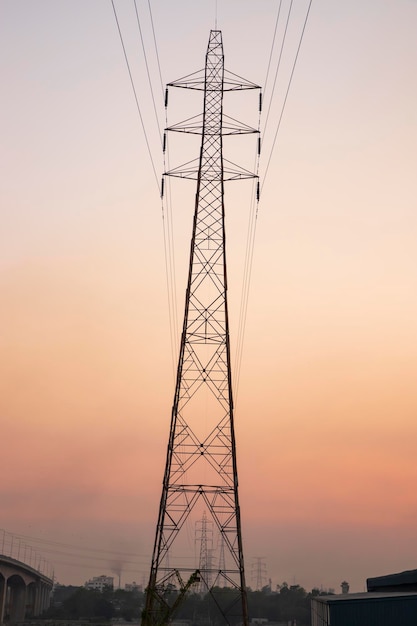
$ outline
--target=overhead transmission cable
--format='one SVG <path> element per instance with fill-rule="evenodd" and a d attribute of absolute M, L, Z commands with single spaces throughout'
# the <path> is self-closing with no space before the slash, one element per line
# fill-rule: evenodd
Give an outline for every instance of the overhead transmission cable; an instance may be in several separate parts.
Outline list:
<path fill-rule="evenodd" d="M 151 4 L 150 0 L 148 0 L 148 5 L 152 30 L 157 63 L 159 73 L 160 83 L 162 96 L 163 98 L 164 90 L 164 83 L 162 77 L 158 48 L 156 37 L 151 6 Z M 135 4 L 136 4 L 136 0 L 135 0 Z"/>
<path fill-rule="evenodd" d="M 97 569 L 97 567 L 103 567 L 104 562 L 108 564 L 108 569 L 114 570 L 114 561 L 121 561 L 121 566 L 124 572 L 135 573 L 142 570 L 148 562 L 150 557 L 149 555 L 131 553 L 80 546 L 17 533 L 12 534 L 0 529 L 4 534 L 14 538 L 19 542 L 24 539 L 26 541 L 30 541 L 30 544 L 26 543 L 19 547 L 24 554 L 30 549 L 29 560 L 23 561 L 30 565 L 33 559 L 37 560 L 40 559 L 46 562 L 42 555 L 45 553 L 50 554 L 49 558 L 53 560 L 53 566 L 58 564 L 70 567 L 75 567 Z M 54 555 L 61 557 L 65 557 L 65 560 L 55 560 Z M 127 560 L 123 557 L 129 557 Z M 67 551 L 69 548 L 71 552 Z"/>
<path fill-rule="evenodd" d="M 173 233 L 171 202 L 166 200 L 166 212 L 164 205 L 164 197 L 163 190 L 159 185 L 159 178 L 157 174 L 144 123 L 134 82 L 115 7 L 113 0 L 112 1 L 113 9 L 125 58 L 136 103 L 150 158 L 155 178 L 161 197 L 165 264 L 165 268 L 168 296 L 168 304 L 171 344 L 172 366 L 174 371 L 174 353 L 175 329 L 178 327 L 175 300 L 175 274 Z M 147 55 L 141 28 L 139 14 L 136 0 L 134 0 L 135 13 L 141 41 L 152 101 L 160 139 L 162 139 L 162 132 L 160 127 L 159 120 Z M 148 4 L 154 44 L 162 95 L 163 98 L 163 85 L 158 48 L 150 1 L 148 0 Z M 168 156 L 165 160 L 165 149 L 164 150 L 164 171 L 167 171 L 166 160 L 169 162 Z M 163 143 L 165 147 L 166 140 L 164 135 Z M 167 121 L 165 116 L 166 126 Z"/>
<path fill-rule="evenodd" d="M 175 369 L 176 349 L 178 325 L 178 316 L 176 292 L 175 253 L 174 234 L 174 225 L 172 206 L 172 194 L 170 178 L 163 175 L 162 186 L 166 181 L 166 193 L 161 193 L 163 231 L 164 245 L 165 266 L 167 290 L 171 351 L 171 360 L 172 374 L 175 381 Z M 165 133 L 164 138 L 164 172 L 169 171 L 169 146 Z M 167 115 L 166 111 L 166 126 L 168 126 Z"/>
<path fill-rule="evenodd" d="M 172 203 L 170 178 L 163 175 L 160 192 L 161 198 L 161 211 L 163 232 L 165 267 L 170 335 L 172 369 L 173 375 L 175 378 L 175 354 L 178 326 L 178 317 L 176 300 L 175 254 Z M 165 99 L 165 129 L 168 125 L 167 114 L 167 90 L 164 97 L 164 85 L 162 76 L 158 46 L 150 0 L 148 0 L 149 13 L 160 83 L 162 99 Z M 163 149 L 163 160 L 164 172 L 169 171 L 169 145 L 166 132 L 165 130 L 162 143 Z M 136 13 L 138 18 L 138 13 L 136 4 L 136 0 L 134 0 Z M 149 73 L 148 73 L 150 85 L 151 83 Z M 152 97 L 153 99 L 153 91 L 151 86 Z"/>
<path fill-rule="evenodd" d="M 71 563 L 63 561 L 56 561 L 54 558 L 54 566 L 60 565 L 66 568 L 76 568 L 84 570 L 91 570 L 97 571 L 98 567 L 97 565 L 91 565 L 78 562 Z M 124 574 L 136 574 L 146 572 L 148 568 L 141 566 L 140 567 L 131 569 L 123 567 L 120 571 Z M 104 568 L 114 573 L 116 571 L 110 567 Z"/>
<path fill-rule="evenodd" d="M 257 198 L 255 211 L 255 194 L 253 188 L 252 192 L 248 223 L 246 244 L 240 308 L 239 316 L 236 354 L 235 399 L 236 403 L 238 397 L 241 367 L 243 356 L 244 337 L 246 328 L 247 313 L 253 260 L 254 248 L 256 233 L 257 217 L 259 206 L 259 198 Z M 260 130 L 262 96 L 264 99 L 267 88 L 268 81 L 276 39 L 282 4 L 282 0 L 280 0 L 277 13 L 265 80 L 263 94 L 260 94 L 260 100 L 258 124 L 258 133 Z M 262 140 L 259 133 L 258 154 L 256 160 L 256 173 L 259 187 L 259 174 L 260 148 Z M 271 100 L 273 95 L 272 91 Z"/>
<path fill-rule="evenodd" d="M 158 188 L 159 190 L 159 181 L 156 170 L 145 126 L 134 82 L 123 38 L 116 10 L 114 3 L 114 0 L 111 0 L 111 2 L 118 30 L 123 51 L 126 64 L 128 71 L 133 92 L 144 135 L 146 144 L 152 167 L 155 179 Z"/>
<path fill-rule="evenodd" d="M 251 206 L 249 214 L 243 276 L 238 328 L 236 355 L 235 398 L 236 404 L 238 397 L 243 350 L 246 327 L 248 305 L 256 234 L 257 220 L 259 205 L 259 196 L 256 201 L 256 211 L 255 208 L 255 193 L 252 193 L 251 200 Z M 258 140 L 258 152 L 256 160 L 256 174 L 258 178 L 258 191 L 259 189 L 259 177 L 260 149 L 263 139 L 260 135 L 260 129 L 262 108 L 261 103 L 265 96 L 276 40 L 282 5 L 282 0 L 280 0 L 277 13 L 269 57 L 263 93 L 260 97 L 258 124 L 259 139 Z M 282 42 L 280 57 L 282 56 L 283 43 Z M 274 88 L 271 95 L 271 101 L 274 93 Z"/>
<path fill-rule="evenodd" d="M 144 43 L 140 22 L 138 9 L 136 0 L 134 2 L 136 17 L 142 48 L 148 80 L 153 106 L 156 122 L 159 134 L 160 140 L 162 143 L 162 133 L 158 116 L 152 84 L 149 67 L 148 60 Z"/>
<path fill-rule="evenodd" d="M 13 537 L 19 541 L 21 540 L 30 541 L 30 544 L 25 542 L 26 547 L 36 551 L 37 550 L 47 553 L 57 554 L 63 556 L 68 556 L 80 559 L 87 559 L 95 561 L 106 561 L 111 563 L 115 556 L 125 564 L 132 565 L 140 565 L 141 560 L 149 562 L 150 554 L 143 554 L 103 549 L 99 548 L 87 547 L 63 542 L 59 542 L 47 539 L 24 534 L 15 533 L 11 533 L 0 528 L 0 532 L 10 537 Z M 73 552 L 60 551 L 60 548 L 69 549 Z M 128 557 L 132 560 L 124 560 L 123 557 Z M 80 551 L 83 554 L 75 554 Z M 95 556 L 97 554 L 102 556 Z M 134 560 L 136 557 L 138 561 Z"/>
<path fill-rule="evenodd" d="M 277 17 L 276 19 L 274 33 L 272 41 L 270 54 L 269 57 L 267 70 L 265 79 L 263 92 L 264 96 L 264 98 L 267 90 L 269 74 L 272 60 L 273 52 L 275 45 L 276 36 L 277 32 L 280 15 L 281 12 L 282 0 L 280 0 L 280 2 L 278 8 Z"/>
<path fill-rule="evenodd" d="M 256 233 L 257 220 L 259 205 L 259 197 L 256 207 L 256 212 L 254 209 L 254 196 L 253 194 L 248 226 L 247 241 L 244 266 L 244 273 L 239 321 L 237 345 L 236 358 L 236 388 L 238 393 L 241 365 L 243 353 L 243 347 L 246 324 L 249 295 Z M 303 38 L 309 16 L 312 0 L 310 0 L 297 49 L 277 126 L 261 188 L 262 190 L 269 167 L 283 115 Z M 263 133 L 262 144 L 265 139 L 265 134 L 268 123 L 271 107 L 274 96 L 277 79 L 280 68 L 293 4 L 293 0 L 291 0 L 287 16 L 284 32 L 281 42 L 279 56 L 271 95 L 269 99 L 269 103 L 266 120 Z M 276 43 L 276 38 L 282 5 L 282 0 L 280 0 L 278 8 L 271 48 L 265 81 L 264 90 L 264 94 L 266 92 L 273 53 Z M 259 175 L 259 154 L 256 173 Z M 261 110 L 259 114 L 261 117 Z"/>
<path fill-rule="evenodd" d="M 87 559 L 88 561 L 103 562 L 110 563 L 111 565 L 112 558 L 110 557 L 89 556 L 85 549 L 83 550 L 83 554 L 75 554 L 70 552 L 62 551 L 52 547 L 47 547 L 43 546 L 41 549 L 43 553 L 62 556 L 69 557 L 73 559 L 83 560 Z M 123 561 L 123 566 L 124 564 L 131 565 L 138 565 L 138 561 Z M 147 558 L 143 557 L 144 561 L 147 562 Z M 82 549 L 78 549 L 81 551 Z"/>
<path fill-rule="evenodd" d="M 284 31 L 281 44 L 277 66 L 276 68 L 274 80 L 271 95 L 269 99 L 269 104 L 267 112 L 266 119 L 263 132 L 265 136 L 268 124 L 271 107 L 274 96 L 277 79 L 281 65 L 281 62 L 284 48 L 287 34 L 288 30 L 289 20 L 290 20 L 293 3 L 293 0 L 291 0 L 288 12 Z M 281 4 L 279 8 L 280 11 Z"/>
<path fill-rule="evenodd" d="M 275 147 L 276 142 L 278 133 L 279 132 L 291 85 L 300 50 L 304 35 L 309 16 L 312 3 L 312 0 L 310 0 L 309 3 L 301 34 L 296 53 L 287 87 L 279 118 L 272 145 L 268 159 L 261 187 L 261 191 L 262 191 L 269 169 L 273 152 Z"/>
<path fill-rule="evenodd" d="M 59 547 L 70 548 L 74 550 L 78 550 L 84 552 L 93 552 L 103 554 L 108 554 L 118 556 L 128 556 L 130 557 L 135 556 L 141 558 L 146 556 L 146 559 L 148 555 L 137 554 L 130 552 L 125 552 L 110 550 L 95 548 L 86 548 L 82 546 L 60 542 L 50 540 L 23 534 L 15 533 L 8 533 L 5 531 L 6 533 L 22 539 L 29 540 L 33 543 L 37 543 L 56 546 Z M 4 529 L 0 529 L 1 532 Z"/>
<path fill-rule="evenodd" d="M 254 169 L 256 177 L 253 182 L 249 214 L 246 243 L 241 299 L 238 328 L 236 353 L 235 402 L 237 406 L 241 368 L 243 356 L 244 337 L 245 333 L 247 316 L 253 259 L 259 201 L 259 169 L 261 146 L 260 130 L 261 110 L 262 95 L 260 93 L 258 123 L 258 142 L 257 153 L 255 157 Z"/>

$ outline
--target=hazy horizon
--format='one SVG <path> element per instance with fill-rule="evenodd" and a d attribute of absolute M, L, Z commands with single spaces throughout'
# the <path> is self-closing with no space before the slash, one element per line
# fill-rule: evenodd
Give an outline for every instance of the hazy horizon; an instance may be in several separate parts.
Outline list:
<path fill-rule="evenodd" d="M 253 559 L 265 557 L 267 576 L 273 583 L 340 589 L 341 581 L 349 581 L 351 591 L 364 591 L 366 578 L 415 568 L 417 397 L 417 313 L 416 212 L 417 102 L 415 39 L 417 3 L 411 0 L 338 3 L 314 0 L 267 176 L 263 180 L 290 73 L 308 2 L 294 3 L 289 32 L 261 154 L 261 192 L 241 373 L 235 354 L 251 191 L 245 183 L 229 182 L 225 195 L 236 436 L 244 552 L 249 586 Z M 133 3 L 115 2 L 155 164 L 155 180 L 110 2 L 2 0 L 0 13 L 2 95 L 0 309 L 1 336 L 0 403 L 3 472 L 1 529 L 36 540 L 40 552 L 54 565 L 56 579 L 63 584 L 82 584 L 94 575 L 111 574 L 115 561 L 122 562 L 122 583 L 147 580 L 155 532 L 168 435 L 179 334 L 175 334 L 171 351 L 159 183 L 163 169 L 161 141 L 157 131 Z M 226 68 L 262 86 L 265 82 L 277 11 L 268 0 L 219 0 L 216 26 L 222 30 Z M 216 3 L 184 0 L 175 6 L 156 0 L 152 6 L 163 84 L 202 68 Z M 179 180 L 174 203 L 178 316 L 182 320 L 194 186 Z M 165 125 L 163 100 L 147 7 L 138 4 L 159 116 Z M 245 122 L 257 117 L 257 101 L 249 96 L 247 100 L 227 98 L 227 113 Z M 187 97 L 169 96 L 168 123 L 183 120 Z M 276 48 L 264 100 L 268 104 L 278 55 Z M 184 138 L 175 139 L 175 165 L 181 163 Z M 198 100 L 190 99 L 190 108 L 199 113 Z M 289 6 L 284 1 L 280 29 Z"/>

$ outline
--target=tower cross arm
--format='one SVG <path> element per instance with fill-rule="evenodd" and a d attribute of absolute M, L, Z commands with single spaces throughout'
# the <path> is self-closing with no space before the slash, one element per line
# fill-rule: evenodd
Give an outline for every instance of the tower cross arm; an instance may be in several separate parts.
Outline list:
<path fill-rule="evenodd" d="M 168 83 L 166 87 L 172 87 L 192 89 L 204 91 L 207 87 L 205 76 L 205 70 L 202 69 L 174 81 Z M 252 89 L 261 89 L 261 87 L 255 83 L 244 78 L 228 70 L 224 69 L 223 86 L 223 91 L 236 91 Z"/>
<path fill-rule="evenodd" d="M 223 122 L 221 132 L 223 136 L 227 135 L 246 134 L 259 134 L 259 130 L 233 118 L 223 113 Z M 192 134 L 202 134 L 204 126 L 202 113 L 185 120 L 169 126 L 164 131 L 181 132 Z"/>

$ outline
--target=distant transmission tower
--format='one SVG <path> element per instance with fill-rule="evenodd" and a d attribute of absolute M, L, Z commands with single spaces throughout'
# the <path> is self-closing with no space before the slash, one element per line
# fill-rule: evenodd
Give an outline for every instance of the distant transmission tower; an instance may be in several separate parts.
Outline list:
<path fill-rule="evenodd" d="M 260 591 L 266 585 L 267 579 L 267 572 L 266 568 L 265 557 L 256 557 L 252 563 L 252 569 L 251 576 L 254 587 L 255 590 Z"/>
<path fill-rule="evenodd" d="M 199 588 L 199 593 L 205 593 L 211 586 L 212 560 L 213 552 L 213 522 L 207 520 L 206 510 L 203 513 L 203 517 L 196 525 L 196 539 L 200 544 L 199 570 L 201 577 Z"/>
<path fill-rule="evenodd" d="M 204 93 L 203 114 L 169 127 L 168 131 L 202 134 L 199 159 L 167 172 L 166 175 L 197 180 L 197 185 L 184 318 L 163 485 L 150 574 L 142 622 L 146 626 L 169 624 L 183 602 L 188 591 L 206 590 L 210 604 L 210 614 L 216 623 L 247 626 L 248 618 L 240 517 L 231 377 L 225 245 L 224 181 L 257 177 L 250 172 L 223 159 L 223 136 L 260 132 L 223 114 L 223 92 L 260 88 L 225 69 L 221 31 L 213 30 L 210 35 L 204 70 L 187 76 L 167 86 L 199 90 Z M 190 548 L 190 526 L 202 517 L 204 510 L 220 535 L 224 553 L 220 559 L 212 555 L 206 568 L 200 568 L 200 559 Z"/>

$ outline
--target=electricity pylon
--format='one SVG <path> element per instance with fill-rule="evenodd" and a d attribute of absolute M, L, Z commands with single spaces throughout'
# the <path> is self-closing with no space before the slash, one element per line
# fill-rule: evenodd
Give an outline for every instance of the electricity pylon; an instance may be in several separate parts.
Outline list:
<path fill-rule="evenodd" d="M 200 158 L 164 173 L 168 175 L 197 180 L 197 185 L 185 308 L 165 470 L 150 575 L 142 621 L 145 626 L 169 624 L 188 592 L 205 590 L 210 604 L 209 612 L 214 623 L 247 626 L 248 620 L 238 487 L 231 375 L 225 241 L 224 181 L 258 177 L 254 174 L 229 162 L 223 157 L 223 136 L 260 132 L 223 114 L 223 92 L 260 88 L 255 84 L 225 70 L 221 30 L 211 30 L 204 69 L 167 85 L 166 106 L 169 86 L 204 91 L 203 114 L 166 128 L 170 131 L 202 134 Z M 199 556 L 190 549 L 191 522 L 201 518 L 204 510 L 221 536 L 222 560 L 211 558 L 209 567 L 199 570 Z M 259 200 L 259 182 L 256 194 Z M 224 564 L 215 568 L 215 562 Z"/>
<path fill-rule="evenodd" d="M 267 570 L 265 561 L 265 557 L 255 557 L 252 566 L 252 579 L 254 583 L 254 589 L 257 591 L 261 591 L 266 584 L 267 580 Z"/>
<path fill-rule="evenodd" d="M 207 589 L 211 587 L 212 558 L 213 552 L 213 534 L 212 523 L 207 520 L 206 510 L 205 512 L 204 510 L 202 519 L 196 523 L 196 542 L 199 542 L 200 546 L 199 571 L 202 579 L 198 591 L 201 593 L 206 593 Z"/>

